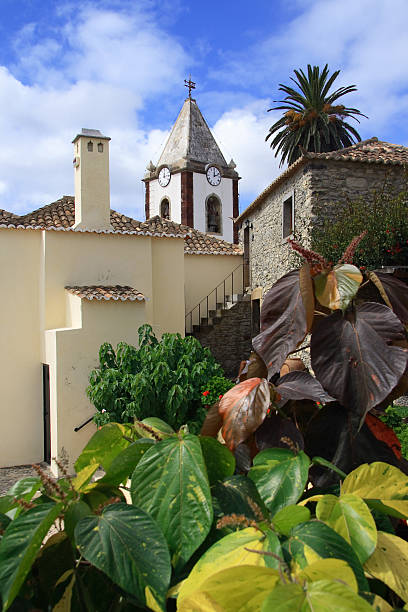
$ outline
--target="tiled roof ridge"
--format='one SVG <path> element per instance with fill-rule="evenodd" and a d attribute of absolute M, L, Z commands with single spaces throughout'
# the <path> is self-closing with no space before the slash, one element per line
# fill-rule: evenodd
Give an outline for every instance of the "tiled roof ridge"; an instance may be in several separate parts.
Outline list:
<path fill-rule="evenodd" d="M 20 216 L 9 213 L 0 216 L 0 227 L 14 229 L 44 229 L 54 231 L 70 231 L 77 232 L 149 236 L 161 238 L 184 238 L 184 254 L 209 255 L 242 255 L 240 248 L 215 236 L 206 234 L 188 226 L 164 219 L 157 215 L 143 222 L 134 219 L 124 214 L 111 209 L 111 218 L 112 230 L 101 230 L 73 229 L 75 214 L 73 196 L 63 196 L 57 201 Z"/>
<path fill-rule="evenodd" d="M 132 287 L 127 285 L 85 285 L 81 286 L 77 285 L 65 286 L 65 289 L 70 293 L 84 299 L 91 300 L 95 299 L 99 301 L 103 300 L 107 301 L 111 300 L 118 301 L 147 301 L 143 294 Z"/>
<path fill-rule="evenodd" d="M 239 223 L 253 211 L 263 201 L 265 197 L 271 193 L 288 178 L 292 176 L 302 166 L 313 159 L 340 162 L 366 163 L 373 164 L 396 165 L 403 166 L 408 165 L 408 148 L 403 145 L 399 145 L 380 140 L 376 137 L 373 137 L 356 143 L 346 148 L 333 151 L 320 153 L 310 152 L 306 152 L 278 176 L 270 185 L 266 187 L 240 215 L 236 218 L 235 223 Z"/>

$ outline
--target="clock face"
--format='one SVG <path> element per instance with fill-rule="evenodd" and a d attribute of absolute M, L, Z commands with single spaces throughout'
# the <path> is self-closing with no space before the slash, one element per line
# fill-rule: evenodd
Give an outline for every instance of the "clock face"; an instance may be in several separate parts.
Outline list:
<path fill-rule="evenodd" d="M 213 186 L 216 186 L 220 184 L 221 180 L 221 174 L 218 168 L 214 166 L 210 166 L 207 170 L 206 174 L 208 182 Z"/>
<path fill-rule="evenodd" d="M 170 171 L 168 167 L 163 167 L 160 171 L 158 177 L 158 181 L 160 185 L 160 186 L 165 187 L 169 184 L 171 176 L 171 175 Z"/>

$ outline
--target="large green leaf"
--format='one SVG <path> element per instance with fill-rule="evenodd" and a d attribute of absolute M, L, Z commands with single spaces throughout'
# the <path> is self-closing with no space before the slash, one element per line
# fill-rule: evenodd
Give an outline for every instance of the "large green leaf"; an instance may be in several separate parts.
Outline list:
<path fill-rule="evenodd" d="M 368 505 L 384 513 L 401 518 L 408 519 L 408 477 L 397 468 L 384 462 L 374 462 L 370 464 L 363 464 L 351 472 L 344 481 L 341 488 L 342 494 L 350 493 L 358 496 L 364 499 Z"/>
<path fill-rule="evenodd" d="M 293 529 L 289 538 L 283 545 L 290 553 L 296 564 L 302 569 L 319 558 L 334 558 L 343 560 L 348 563 L 353 570 L 355 574 L 360 590 L 368 590 L 368 586 L 361 563 L 353 549 L 347 541 L 326 524 L 317 520 L 313 520 L 298 525 Z"/>
<path fill-rule="evenodd" d="M 142 438 L 132 443 L 115 457 L 100 482 L 112 485 L 117 486 L 125 482 L 130 477 L 139 461 L 147 450 L 155 443 L 153 440 L 146 438 Z"/>
<path fill-rule="evenodd" d="M 23 513 L 8 526 L 0 543 L 0 592 L 3 602 L 3 610 L 7 610 L 18 593 L 34 561 L 43 540 L 51 526 L 61 511 L 62 504 L 46 503 L 35 507 Z"/>
<path fill-rule="evenodd" d="M 144 511 L 133 506 L 120 503 L 107 506 L 100 516 L 91 516 L 83 518 L 75 527 L 75 539 L 81 555 L 96 567 L 105 573 L 124 590 L 137 598 L 143 606 L 148 599 L 151 595 L 163 611 L 165 607 L 165 598 L 171 575 L 170 557 L 164 536 L 156 522 Z"/>
<path fill-rule="evenodd" d="M 311 515 L 309 509 L 305 507 L 297 505 L 288 505 L 277 512 L 272 519 L 272 523 L 275 530 L 284 535 L 289 535 L 292 528 L 301 523 L 308 521 Z"/>
<path fill-rule="evenodd" d="M 362 564 L 369 558 L 374 551 L 377 543 L 377 531 L 375 522 L 369 509 L 363 500 L 359 497 L 353 494 L 344 494 L 339 497 L 332 495 L 324 495 L 322 499 L 318 502 L 316 509 L 316 517 L 327 524 L 332 528 L 351 544 L 359 559 Z"/>
<path fill-rule="evenodd" d="M 251 520 L 260 520 L 267 518 L 268 512 L 260 496 L 255 484 L 248 478 L 242 475 L 235 475 L 218 483 L 213 487 L 214 507 L 214 511 L 218 518 L 226 515 L 230 515 L 234 513 L 242 515 Z"/>
<path fill-rule="evenodd" d="M 131 436 L 131 429 L 129 425 L 114 423 L 109 423 L 96 432 L 89 441 L 78 458 L 75 464 L 75 469 L 78 475 L 74 480 L 74 485 L 77 490 L 81 490 L 89 481 L 100 465 L 107 471 L 114 459 L 121 451 L 129 446 L 130 442 L 125 437 Z"/>
<path fill-rule="evenodd" d="M 407 603 L 408 599 L 408 542 L 394 535 L 380 531 L 379 530 L 377 547 L 373 555 L 365 563 L 364 568 L 370 575 L 382 581 L 396 593 Z"/>
<path fill-rule="evenodd" d="M 358 592 L 358 587 L 356 578 L 354 573 L 350 566 L 343 560 L 332 558 L 325 558 L 314 562 L 307 566 L 302 570 L 298 570 L 295 574 L 296 581 L 302 585 L 304 581 L 308 582 L 312 582 L 320 580 L 336 580 L 344 583 L 356 593 Z"/>
<path fill-rule="evenodd" d="M 278 584 L 264 601 L 261 608 L 261 612 L 325 612 L 337 610 L 335 612 L 372 612 L 373 610 L 369 603 L 346 586 L 338 582 L 326 580 L 320 580 L 303 586 L 299 584 Z"/>
<path fill-rule="evenodd" d="M 217 482 L 234 474 L 235 466 L 235 457 L 227 447 L 213 438 L 200 436 L 200 443 L 207 471 L 209 482 L 211 486 Z"/>
<path fill-rule="evenodd" d="M 250 612 L 259 610 L 263 600 L 279 580 L 279 572 L 271 568 L 247 565 L 241 565 L 222 570 L 210 576 L 202 583 L 198 589 L 182 600 L 178 608 L 179 612 Z"/>
<path fill-rule="evenodd" d="M 65 512 L 64 517 L 64 527 L 67 534 L 72 544 L 75 544 L 74 532 L 77 524 L 80 520 L 86 516 L 90 515 L 92 512 L 91 507 L 84 501 L 80 499 L 70 504 Z"/>
<path fill-rule="evenodd" d="M 223 421 L 222 426 L 222 435 L 229 449 L 234 450 L 240 443 L 245 441 L 261 424 L 264 420 L 270 405 L 270 390 L 268 380 L 259 378 L 251 378 L 240 383 L 225 393 L 219 404 L 219 413 L 222 417 Z"/>
<path fill-rule="evenodd" d="M 271 552 L 282 558 L 281 546 L 276 535 L 268 529 L 266 536 L 260 530 L 250 527 L 230 534 L 213 544 L 194 566 L 187 579 L 183 581 L 178 597 L 178 605 L 195 591 L 200 590 L 201 585 L 211 576 L 222 570 L 240 565 L 264 567 L 268 565 L 267 562 L 271 557 L 252 552 L 247 549 Z M 280 563 L 273 557 L 276 570 Z M 268 535 L 273 536 L 268 539 Z"/>
<path fill-rule="evenodd" d="M 198 437 L 188 434 L 161 441 L 148 450 L 138 464 L 132 476 L 131 487 L 132 502 L 148 512 L 156 519 L 165 534 L 172 557 L 172 564 L 178 571 L 186 563 L 193 553 L 204 540 L 210 529 L 213 516 L 210 491 L 205 464 Z"/>
<path fill-rule="evenodd" d="M 42 484 L 40 478 L 36 477 L 25 477 L 16 482 L 9 490 L 6 495 L 0 498 L 0 513 L 6 513 L 17 506 L 16 499 L 21 499 L 25 501 L 29 501 L 33 498 L 35 494 L 40 488 Z M 21 513 L 21 508 L 17 508 L 15 515 L 16 516 Z"/>
<path fill-rule="evenodd" d="M 286 506 L 292 504 L 296 503 L 302 494 L 307 481 L 310 461 L 306 454 L 301 450 L 297 455 L 287 449 L 276 448 L 274 449 L 267 449 L 259 453 L 254 459 L 254 465 L 249 472 L 249 476 L 256 484 L 261 497 L 272 514 L 274 514 Z"/>

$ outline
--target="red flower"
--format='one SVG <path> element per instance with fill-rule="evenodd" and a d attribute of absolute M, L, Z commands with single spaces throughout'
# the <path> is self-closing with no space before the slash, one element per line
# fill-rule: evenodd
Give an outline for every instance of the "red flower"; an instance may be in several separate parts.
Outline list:
<path fill-rule="evenodd" d="M 221 393 L 218 398 L 219 399 L 221 399 L 223 396 Z"/>
<path fill-rule="evenodd" d="M 367 268 L 364 266 L 360 266 L 360 270 L 364 270 Z"/>
<path fill-rule="evenodd" d="M 386 233 L 390 233 L 390 229 L 389 231 L 387 228 Z"/>
<path fill-rule="evenodd" d="M 204 396 L 205 396 L 209 395 L 210 391 L 206 390 L 208 391 L 205 391 L 201 394 Z"/>

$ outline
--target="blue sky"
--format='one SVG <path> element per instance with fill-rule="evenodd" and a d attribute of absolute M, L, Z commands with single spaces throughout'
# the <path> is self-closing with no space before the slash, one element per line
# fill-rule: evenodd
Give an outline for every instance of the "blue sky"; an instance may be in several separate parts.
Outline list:
<path fill-rule="evenodd" d="M 143 218 L 143 173 L 150 159 L 156 162 L 186 95 L 184 80 L 190 73 L 197 86 L 195 97 L 227 160 L 233 157 L 240 175 L 240 201 L 242 210 L 280 173 L 278 162 L 264 137 L 279 114 L 267 111 L 280 96 L 278 83 L 288 83 L 294 68 L 305 68 L 309 63 L 341 70 L 336 86 L 356 84 L 359 91 L 343 99 L 350 106 L 355 106 L 370 117 L 356 125 L 363 139 L 374 135 L 386 141 L 408 145 L 408 78 L 407 61 L 408 5 L 406 0 L 247 0 L 198 2 L 190 0 L 112 0 L 76 3 L 45 0 L 0 0 L 0 135 L 0 207 L 21 214 L 73 192 L 72 139 L 83 127 L 99 129 L 111 138 L 111 206 L 137 218 Z"/>

